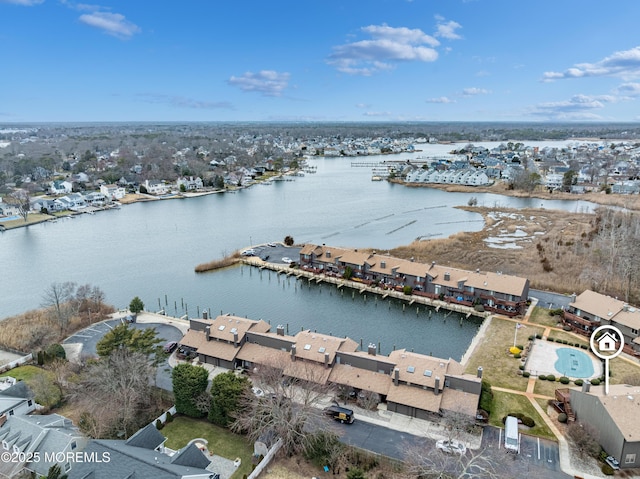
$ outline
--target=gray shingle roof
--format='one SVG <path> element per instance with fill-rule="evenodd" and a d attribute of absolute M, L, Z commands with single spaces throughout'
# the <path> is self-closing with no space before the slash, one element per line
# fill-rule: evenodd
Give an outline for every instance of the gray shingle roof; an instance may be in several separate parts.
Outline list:
<path fill-rule="evenodd" d="M 157 429 L 154 424 L 149 424 L 138 431 L 125 441 L 127 445 L 153 450 L 165 441 L 165 438 Z"/>

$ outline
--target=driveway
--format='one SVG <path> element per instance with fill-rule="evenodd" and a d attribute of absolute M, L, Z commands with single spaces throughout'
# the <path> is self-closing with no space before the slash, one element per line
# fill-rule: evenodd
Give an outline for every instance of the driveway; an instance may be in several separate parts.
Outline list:
<path fill-rule="evenodd" d="M 275 246 L 271 247 L 266 245 L 255 246 L 251 248 L 256 252 L 256 256 L 268 262 L 278 264 L 287 264 L 282 258 L 288 258 L 295 262 L 299 262 L 299 257 L 300 247 L 288 247 L 280 243 L 275 243 Z"/>
<path fill-rule="evenodd" d="M 114 319 L 95 324 L 76 333 L 63 341 L 66 350 L 70 351 L 79 358 L 84 357 L 93 357 L 97 356 L 96 349 L 97 342 L 109 331 L 121 323 L 121 319 Z M 179 341 L 183 336 L 182 332 L 174 326 L 160 323 L 148 323 L 131 323 L 130 327 L 138 329 L 142 329 L 155 328 L 157 332 L 157 337 L 161 339 L 163 344 L 168 341 Z M 166 359 L 158 366 L 156 378 L 156 385 L 161 388 L 167 390 L 172 391 L 171 369 Z M 70 360 L 74 359 L 70 355 Z"/>
<path fill-rule="evenodd" d="M 549 309 L 555 309 L 565 307 L 567 307 L 572 300 L 571 297 L 563 294 L 544 291 L 538 290 L 530 289 L 529 296 L 533 297 L 538 299 L 538 306 Z"/>

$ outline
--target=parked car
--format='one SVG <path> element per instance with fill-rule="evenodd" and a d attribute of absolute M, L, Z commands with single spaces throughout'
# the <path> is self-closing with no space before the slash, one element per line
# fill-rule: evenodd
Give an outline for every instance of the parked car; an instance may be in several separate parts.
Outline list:
<path fill-rule="evenodd" d="M 248 249 L 241 252 L 241 256 L 254 256 L 256 255 L 256 251 L 253 249 Z"/>
<path fill-rule="evenodd" d="M 450 454 L 458 454 L 462 455 L 466 454 L 467 449 L 465 445 L 455 440 L 440 440 L 436 442 L 436 448 L 441 451 Z"/>
<path fill-rule="evenodd" d="M 283 263 L 289 264 L 293 262 L 293 260 L 287 257 L 283 257 L 282 260 Z"/>
<path fill-rule="evenodd" d="M 166 353 L 171 353 L 177 348 L 178 344 L 176 341 L 168 341 L 163 347 L 163 351 Z"/>
<path fill-rule="evenodd" d="M 619 461 L 614 457 L 610 455 L 606 457 L 605 461 L 611 468 L 615 470 L 619 470 Z"/>
<path fill-rule="evenodd" d="M 269 242 L 268 245 L 270 247 L 275 247 L 278 245 L 274 242 Z"/>

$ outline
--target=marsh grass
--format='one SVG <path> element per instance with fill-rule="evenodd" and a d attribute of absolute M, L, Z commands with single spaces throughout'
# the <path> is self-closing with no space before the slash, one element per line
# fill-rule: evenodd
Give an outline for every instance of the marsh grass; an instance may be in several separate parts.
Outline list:
<path fill-rule="evenodd" d="M 233 254 L 227 255 L 221 259 L 215 260 L 205 263 L 200 264 L 195 267 L 195 272 L 200 273 L 205 272 L 212 271 L 224 268 L 237 264 L 240 260 L 241 254 L 236 250 Z"/>

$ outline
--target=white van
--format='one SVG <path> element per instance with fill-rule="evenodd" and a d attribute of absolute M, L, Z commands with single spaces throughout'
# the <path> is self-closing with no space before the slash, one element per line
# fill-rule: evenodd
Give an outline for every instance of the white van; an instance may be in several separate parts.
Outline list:
<path fill-rule="evenodd" d="M 518 418 L 511 416 L 507 416 L 505 423 L 505 435 L 504 446 L 507 452 L 513 452 L 517 454 L 520 450 L 520 439 L 518 427 Z"/>

